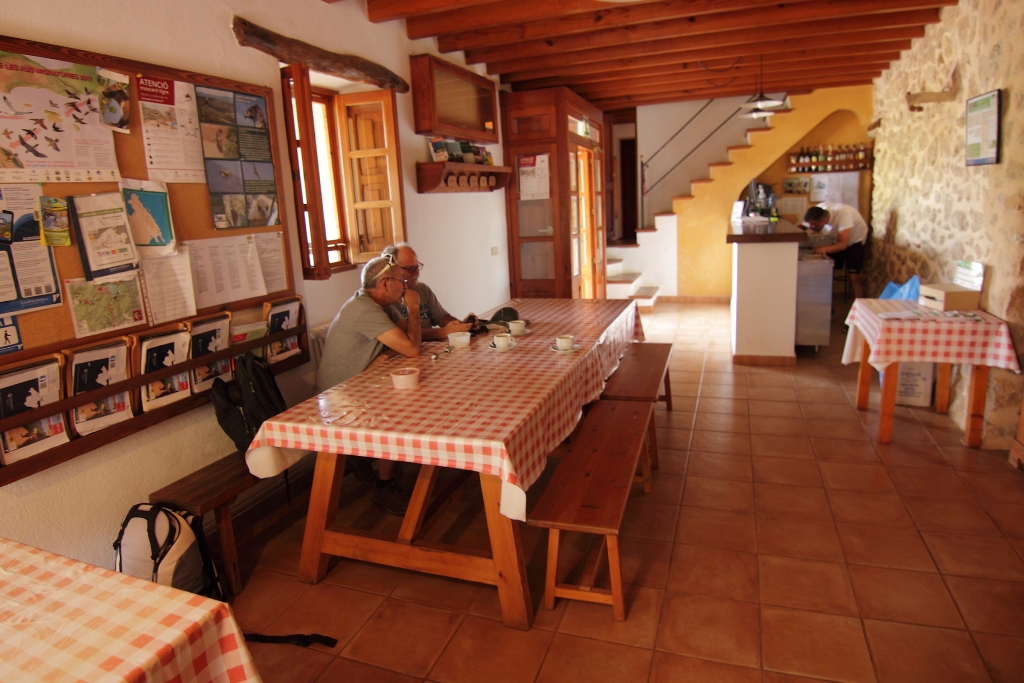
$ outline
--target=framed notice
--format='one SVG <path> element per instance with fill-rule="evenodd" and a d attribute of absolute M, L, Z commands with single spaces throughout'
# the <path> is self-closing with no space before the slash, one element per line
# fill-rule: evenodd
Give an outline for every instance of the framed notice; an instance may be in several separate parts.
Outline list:
<path fill-rule="evenodd" d="M 966 166 L 993 164 L 999 163 L 1000 131 L 1001 90 L 996 90 L 967 100 L 966 112 Z"/>

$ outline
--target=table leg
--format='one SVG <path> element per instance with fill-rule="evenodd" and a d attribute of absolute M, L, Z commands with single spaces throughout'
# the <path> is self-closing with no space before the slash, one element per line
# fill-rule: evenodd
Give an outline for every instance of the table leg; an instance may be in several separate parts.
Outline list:
<path fill-rule="evenodd" d="M 346 455 L 320 452 L 317 457 L 298 572 L 298 579 L 308 583 L 317 583 L 326 573 L 329 556 L 322 552 L 324 534 L 328 521 L 337 509 L 345 467 Z"/>
<path fill-rule="evenodd" d="M 856 403 L 857 409 L 864 410 L 868 408 L 870 387 L 872 375 L 872 368 L 868 360 L 870 356 L 870 346 L 865 339 L 862 343 L 861 356 L 857 382 Z"/>
<path fill-rule="evenodd" d="M 399 543 L 409 544 L 420 530 L 427 509 L 427 505 L 438 473 L 437 467 L 432 465 L 422 465 L 405 515 L 397 539 Z"/>
<path fill-rule="evenodd" d="M 977 449 L 981 445 L 989 370 L 989 366 L 979 365 L 973 365 L 971 373 L 969 388 L 967 419 L 964 432 L 964 442 L 966 446 Z"/>
<path fill-rule="evenodd" d="M 899 377 L 899 363 L 892 363 L 885 369 L 882 387 L 879 415 L 878 442 L 885 444 L 891 443 L 893 428 L 896 396 Z"/>
<path fill-rule="evenodd" d="M 936 395 L 935 396 L 935 412 L 942 414 L 948 413 L 950 390 L 952 364 L 948 363 L 937 363 Z"/>
<path fill-rule="evenodd" d="M 502 609 L 503 621 L 506 626 L 525 630 L 530 628 L 534 615 L 526 573 L 524 557 L 518 523 L 500 514 L 501 480 L 495 475 L 479 473 L 497 586 Z"/>

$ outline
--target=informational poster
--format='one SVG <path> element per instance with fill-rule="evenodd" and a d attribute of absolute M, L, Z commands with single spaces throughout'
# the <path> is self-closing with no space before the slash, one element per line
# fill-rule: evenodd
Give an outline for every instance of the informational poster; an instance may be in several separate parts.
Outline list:
<path fill-rule="evenodd" d="M 230 343 L 230 318 L 226 315 L 223 317 L 194 325 L 191 330 L 191 357 L 195 359 L 227 348 Z M 231 364 L 230 359 L 224 359 L 205 365 L 200 366 L 192 370 L 192 385 L 194 394 L 211 388 L 215 379 L 221 377 L 228 382 L 231 374 Z"/>
<path fill-rule="evenodd" d="M 266 290 L 268 294 L 287 289 L 288 285 L 283 240 L 283 233 L 279 232 L 261 233 L 255 235 L 258 254 Z"/>
<path fill-rule="evenodd" d="M 966 162 L 968 166 L 999 163 L 999 135 L 1001 90 L 996 90 L 968 100 L 966 114 Z"/>
<path fill-rule="evenodd" d="M 859 211 L 859 187 L 860 171 L 849 171 L 851 172 L 811 174 L 810 202 L 814 204 L 826 202 L 842 203 L 853 207 Z"/>
<path fill-rule="evenodd" d="M 188 249 L 182 246 L 178 253 L 163 257 L 142 259 L 143 284 L 145 293 L 150 324 L 156 325 L 196 315 L 196 308 Z"/>
<path fill-rule="evenodd" d="M 12 353 L 19 351 L 23 349 L 23 343 L 20 334 L 20 329 L 15 316 L 4 316 L 0 318 L 0 355 Z"/>
<path fill-rule="evenodd" d="M 100 67 L 97 71 L 97 82 L 99 90 L 100 114 L 101 123 L 115 132 L 126 134 L 130 133 L 131 99 L 128 75 Z"/>
<path fill-rule="evenodd" d="M 111 130 L 101 125 L 96 67 L 0 51 L 0 183 L 59 182 L 116 182 L 119 178 Z"/>
<path fill-rule="evenodd" d="M 166 184 L 159 182 L 122 179 L 120 184 L 135 245 L 140 256 L 147 258 L 173 254 L 175 250 L 175 237 L 173 228 Z"/>
<path fill-rule="evenodd" d="M 254 234 L 239 236 L 188 241 L 184 243 L 189 250 L 196 304 L 198 310 L 241 300 L 267 295 Z"/>
<path fill-rule="evenodd" d="M 37 184 L 0 186 L 0 219 L 2 238 L 0 242 L 0 315 L 9 315 L 59 306 L 62 301 L 52 249 L 42 245 L 40 241 L 40 227 L 37 219 L 38 203 L 41 196 L 41 186 Z"/>
<path fill-rule="evenodd" d="M 27 367 L 23 367 L 0 375 L 0 418 L 4 418 L 58 401 L 60 397 L 60 365 L 54 360 Z M 68 436 L 62 413 L 10 429 L 0 434 L 2 445 L 2 460 L 4 465 L 9 465 L 68 441 Z"/>
<path fill-rule="evenodd" d="M 107 192 L 88 195 L 72 196 L 69 202 L 69 208 L 86 279 L 92 280 L 96 278 L 137 269 L 139 265 L 139 259 L 132 236 L 123 196 L 118 192 Z"/>
<path fill-rule="evenodd" d="M 518 157 L 519 175 L 519 190 L 520 200 L 548 199 L 550 195 L 550 184 L 549 155 L 544 153 L 539 155 L 528 155 Z"/>
<path fill-rule="evenodd" d="M 138 80 L 142 130 L 149 180 L 167 183 L 206 183 L 203 161 L 195 89 L 191 84 L 143 75 Z"/>
<path fill-rule="evenodd" d="M 272 305 L 266 315 L 268 323 L 268 334 L 273 334 L 297 327 L 300 300 L 296 299 L 278 302 Z M 289 337 L 281 341 L 273 342 L 270 346 L 269 362 L 273 363 L 300 353 L 297 337 Z"/>
<path fill-rule="evenodd" d="M 74 329 L 77 339 L 145 324 L 146 318 L 142 291 L 139 280 L 138 271 L 130 271 L 126 273 L 88 281 L 84 279 L 65 280 Z"/>
<path fill-rule="evenodd" d="M 188 358 L 190 336 L 188 332 L 182 331 L 143 339 L 141 346 L 142 366 L 143 374 L 186 362 Z M 187 398 L 190 394 L 189 372 L 183 372 L 143 385 L 141 393 L 143 411 L 147 412 L 158 407 Z"/>
<path fill-rule="evenodd" d="M 279 224 L 279 210 L 265 98 L 227 90 L 197 86 L 196 93 L 207 179 L 211 200 L 215 228 L 260 227 Z"/>
<path fill-rule="evenodd" d="M 94 348 L 76 351 L 72 359 L 72 396 L 99 389 L 127 378 L 128 351 L 126 342 L 122 341 L 116 343 Z M 81 435 L 92 433 L 110 425 L 132 418 L 131 403 L 128 392 L 122 392 L 76 408 L 71 413 L 76 431 Z"/>

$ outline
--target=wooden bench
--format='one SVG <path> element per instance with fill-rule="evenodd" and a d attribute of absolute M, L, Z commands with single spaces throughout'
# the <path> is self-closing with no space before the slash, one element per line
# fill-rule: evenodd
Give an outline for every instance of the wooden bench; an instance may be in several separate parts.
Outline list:
<path fill-rule="evenodd" d="M 672 400 L 669 373 L 672 344 L 640 342 L 631 344 L 616 370 L 607 380 L 605 389 L 601 396 L 602 400 L 614 400 L 641 401 L 653 403 L 664 401 L 668 410 L 672 410 Z M 654 416 L 652 412 L 649 428 L 649 446 L 651 467 L 658 469 L 658 455 Z M 659 394 L 663 383 L 666 394 Z"/>
<path fill-rule="evenodd" d="M 549 529 L 544 606 L 553 610 L 556 597 L 613 605 L 615 620 L 625 620 L 625 613 L 618 544 L 618 535 L 638 464 L 643 466 L 645 491 L 650 491 L 650 472 L 647 458 L 640 458 L 646 446 L 648 428 L 653 412 L 653 403 L 636 401 L 612 401 L 600 400 L 592 404 L 567 454 L 563 458 L 540 500 L 528 517 L 528 524 Z M 588 556 L 578 585 L 557 582 L 560 530 L 602 535 L 601 539 Z M 607 590 L 594 587 L 594 579 L 603 553 L 607 552 L 611 589 Z"/>

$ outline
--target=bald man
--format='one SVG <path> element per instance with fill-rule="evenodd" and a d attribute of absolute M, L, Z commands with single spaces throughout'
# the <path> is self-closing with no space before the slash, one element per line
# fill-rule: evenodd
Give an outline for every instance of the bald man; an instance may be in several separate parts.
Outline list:
<path fill-rule="evenodd" d="M 472 323 L 464 323 L 452 316 L 442 307 L 434 294 L 427 285 L 418 280 L 423 264 L 419 262 L 417 253 L 405 242 L 387 246 L 382 252 L 382 256 L 393 255 L 405 280 L 405 289 L 415 291 L 419 297 L 419 317 L 423 341 L 446 340 L 449 333 L 467 331 L 473 327 Z M 409 320 L 409 309 L 403 300 L 388 307 L 387 312 L 400 328 L 405 329 Z"/>

